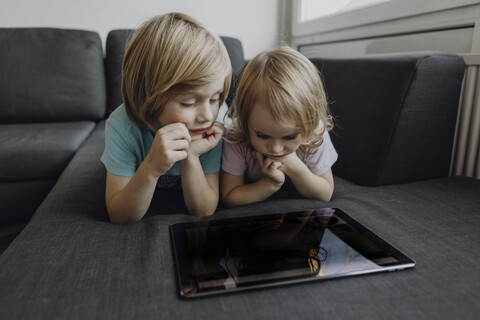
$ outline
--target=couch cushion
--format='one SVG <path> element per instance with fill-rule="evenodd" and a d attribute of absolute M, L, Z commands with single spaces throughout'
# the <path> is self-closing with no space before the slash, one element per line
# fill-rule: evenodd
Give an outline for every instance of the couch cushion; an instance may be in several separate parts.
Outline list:
<path fill-rule="evenodd" d="M 50 318 L 153 319 L 163 318 L 236 319 L 260 318 L 283 319 L 476 319 L 480 310 L 480 257 L 478 253 L 480 217 L 477 210 L 480 206 L 480 181 L 466 178 L 444 178 L 414 183 L 371 188 L 359 186 L 337 177 L 335 194 L 331 203 L 286 196 L 232 209 L 219 209 L 214 215 L 203 220 L 252 215 L 274 211 L 282 212 L 328 206 L 340 207 L 374 232 L 417 261 L 415 269 L 314 283 L 293 285 L 190 300 L 180 299 L 171 247 L 169 226 L 174 223 L 199 220 L 179 208 L 170 207 L 165 213 L 160 204 L 141 221 L 127 226 L 109 224 L 105 206 L 105 169 L 99 160 L 104 148 L 103 123 L 98 126 L 80 148 L 30 222 L 0 258 L 0 314 L 5 318 Z M 160 200 L 166 207 L 180 199 L 165 193 Z"/>
<path fill-rule="evenodd" d="M 107 100 L 107 115 L 112 112 L 122 103 L 121 86 L 122 62 L 129 39 L 134 30 L 132 29 L 123 29 L 119 30 L 114 30 L 109 32 L 107 36 L 106 43 L 105 72 L 106 70 Z"/>
<path fill-rule="evenodd" d="M 0 202 L 1 206 L 0 215 L 0 230 L 9 229 L 12 224 L 29 222 L 28 221 L 35 211 L 45 198 L 57 181 L 57 178 L 52 178 L 48 179 L 43 179 L 24 181 L 2 181 L 0 184 Z"/>
<path fill-rule="evenodd" d="M 480 205 L 480 181 L 463 178 L 446 178 L 409 184 L 372 188 L 357 186 L 336 177 L 337 191 L 331 204 L 311 200 L 286 198 L 265 201 L 257 204 L 219 211 L 204 220 L 251 215 L 273 211 L 304 210 L 331 205 L 340 207 L 380 236 L 416 260 L 417 265 L 414 269 L 306 284 L 302 284 L 188 300 L 179 297 L 175 266 L 172 255 L 169 228 L 170 224 L 200 219 L 181 212 L 166 214 L 159 211 L 137 223 L 125 226 L 114 225 L 108 222 L 104 204 L 105 171 L 98 158 L 103 150 L 101 132 L 96 130 L 74 158 L 50 194 L 37 211 L 31 222 L 0 258 L 0 310 L 5 319 L 34 318 L 41 314 L 43 318 L 157 319 L 161 318 L 238 319 L 476 319 L 480 310 L 480 258 L 478 253 L 480 217 L 476 211 Z M 171 201 L 166 194 L 165 203 Z"/>
<path fill-rule="evenodd" d="M 436 52 L 416 52 L 408 53 L 375 55 L 347 58 L 312 59 L 318 68 L 322 72 L 336 126 L 331 136 L 333 142 L 339 154 L 339 159 L 333 167 L 333 173 L 360 185 L 373 186 L 408 182 L 434 178 L 448 175 L 460 92 L 464 70 L 464 63 L 462 58 L 456 55 Z"/>
<path fill-rule="evenodd" d="M 96 120 L 101 119 L 105 114 L 105 103 L 106 99 L 102 44 L 99 36 L 96 32 L 45 28 L 0 28 L 0 123 L 15 123 Z"/>
<path fill-rule="evenodd" d="M 236 38 L 221 36 L 221 38 L 224 43 L 229 55 L 231 61 L 232 67 L 232 81 L 230 89 L 226 101 L 227 105 L 230 105 L 233 99 L 237 85 L 238 86 L 245 62 L 243 48 L 242 44 L 240 40 Z"/>
<path fill-rule="evenodd" d="M 0 182 L 6 182 L 32 180 L 57 178 L 65 168 L 79 147 L 91 132 L 95 126 L 95 122 L 62 122 L 60 123 L 11 124 L 0 124 L 0 163 Z"/>
<path fill-rule="evenodd" d="M 128 41 L 134 30 L 132 29 L 121 29 L 110 31 L 107 37 L 106 44 L 106 58 L 105 62 L 108 93 L 107 106 L 108 115 L 122 103 L 121 88 L 121 71 L 123 58 L 128 42 Z M 233 71 L 232 78 L 232 85 L 226 100 L 228 105 L 232 100 L 235 88 L 235 85 L 242 70 L 245 61 L 244 58 L 243 47 L 241 41 L 235 38 L 220 36 L 225 45 L 231 61 Z"/>

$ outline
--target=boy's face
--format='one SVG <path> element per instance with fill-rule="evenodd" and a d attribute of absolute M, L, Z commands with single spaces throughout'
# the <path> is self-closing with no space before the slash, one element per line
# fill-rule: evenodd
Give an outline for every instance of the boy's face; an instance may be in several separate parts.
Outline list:
<path fill-rule="evenodd" d="M 249 135 L 252 146 L 256 151 L 273 160 L 280 161 L 286 156 L 296 151 L 301 144 L 302 140 L 298 127 L 292 122 L 279 122 L 274 119 L 273 115 L 267 105 L 256 102 L 253 107 L 248 121 L 249 127 Z"/>
<path fill-rule="evenodd" d="M 222 78 L 205 85 L 198 87 L 191 91 L 173 96 L 166 104 L 158 119 L 159 124 L 163 127 L 169 124 L 180 122 L 185 124 L 190 134 L 193 141 L 202 138 L 207 130 L 212 126 L 218 114 L 220 106 L 220 95 L 223 91 L 224 79 Z"/>

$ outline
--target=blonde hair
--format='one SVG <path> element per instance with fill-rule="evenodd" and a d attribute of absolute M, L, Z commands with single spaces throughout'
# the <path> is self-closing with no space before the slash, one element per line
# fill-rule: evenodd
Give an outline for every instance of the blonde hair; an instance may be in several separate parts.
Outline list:
<path fill-rule="evenodd" d="M 147 21 L 136 30 L 126 50 L 122 66 L 122 96 L 127 114 L 131 121 L 152 131 L 158 130 L 160 126 L 158 119 L 165 105 L 172 96 L 179 93 L 183 93 L 218 79 L 224 77 L 224 86 L 220 96 L 220 105 L 224 102 L 229 92 L 232 70 L 229 56 L 221 39 L 207 30 L 203 25 L 190 16 L 179 13 L 170 13 L 163 15 L 156 16 Z"/>
<path fill-rule="evenodd" d="M 297 51 L 287 46 L 282 46 L 276 49 L 262 52 L 249 62 L 243 72 L 230 112 L 233 118 L 232 128 L 228 133 L 226 140 L 232 143 L 243 143 L 251 146 L 249 135 L 249 116 L 255 103 L 260 101 L 269 107 L 275 120 L 281 122 L 294 122 L 299 129 L 302 139 L 301 149 L 309 153 L 323 143 L 323 134 L 326 130 L 330 130 L 333 126 L 326 95 L 321 79 L 319 71 L 311 61 Z M 320 123 L 324 124 L 322 130 L 316 130 Z"/>

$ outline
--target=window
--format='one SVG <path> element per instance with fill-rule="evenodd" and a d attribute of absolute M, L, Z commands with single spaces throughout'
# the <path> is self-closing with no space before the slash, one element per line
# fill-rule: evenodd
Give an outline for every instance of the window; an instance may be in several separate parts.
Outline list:
<path fill-rule="evenodd" d="M 447 10 L 469 6 L 480 3 L 480 0 L 333 0 L 294 0 L 292 11 L 292 35 L 294 38 L 323 33 L 341 31 L 350 28 L 380 23 L 395 20 L 441 12 Z"/>
<path fill-rule="evenodd" d="M 378 4 L 382 2 L 387 2 L 391 0 L 338 0 L 334 1 L 328 0 L 301 0 L 300 4 L 301 8 L 301 12 L 300 21 L 303 22 L 327 16 L 341 13 Z"/>

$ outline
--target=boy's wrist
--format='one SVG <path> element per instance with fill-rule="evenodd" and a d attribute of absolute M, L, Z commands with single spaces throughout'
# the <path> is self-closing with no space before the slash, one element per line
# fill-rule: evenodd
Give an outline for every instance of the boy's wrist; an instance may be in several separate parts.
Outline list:
<path fill-rule="evenodd" d="M 147 178 L 158 180 L 160 176 L 162 176 L 167 170 L 164 172 L 158 172 L 155 167 L 153 163 L 147 160 L 147 157 L 140 165 L 137 170 L 136 175 L 137 173 Z"/>
<path fill-rule="evenodd" d="M 180 161 L 180 164 L 189 165 L 193 164 L 200 163 L 199 157 L 201 156 L 194 154 L 196 153 L 188 152 L 186 158 Z"/>

